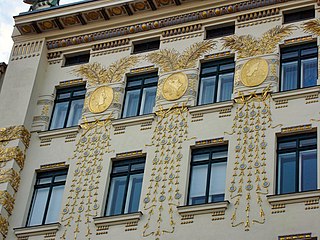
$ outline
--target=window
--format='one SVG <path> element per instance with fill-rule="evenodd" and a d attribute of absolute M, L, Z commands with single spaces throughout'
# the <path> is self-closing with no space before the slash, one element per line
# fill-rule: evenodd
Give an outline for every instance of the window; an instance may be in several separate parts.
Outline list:
<path fill-rule="evenodd" d="M 51 130 L 56 129 L 75 126 L 78 125 L 79 120 L 81 117 L 84 101 L 86 91 L 84 85 L 82 86 L 74 87 L 70 88 L 58 89 L 57 92 L 56 98 L 50 125 L 49 129 Z"/>
<path fill-rule="evenodd" d="M 70 66 L 80 64 L 88 63 L 90 58 L 90 54 L 88 53 L 80 53 L 80 54 L 65 56 L 65 66 Z"/>
<path fill-rule="evenodd" d="M 157 87 L 158 77 L 156 73 L 151 73 L 153 74 L 148 74 L 131 77 L 127 77 L 127 82 L 125 98 L 123 112 L 123 118 L 128 117 L 142 115 L 152 113 L 155 103 L 156 93 Z"/>
<path fill-rule="evenodd" d="M 134 47 L 133 52 L 134 54 L 141 53 L 149 51 L 151 51 L 159 49 L 160 45 L 160 40 L 158 39 L 156 40 L 152 40 L 140 43 L 134 43 L 133 45 Z"/>
<path fill-rule="evenodd" d="M 200 204 L 207 203 L 215 202 L 224 201 L 225 191 L 226 172 L 227 162 L 227 146 L 220 146 L 218 147 L 208 148 L 196 150 L 195 149 L 192 153 L 191 169 L 190 180 L 189 192 L 188 205 Z"/>
<path fill-rule="evenodd" d="M 201 67 L 200 86 L 198 100 L 199 105 L 218 102 L 229 100 L 231 99 L 233 89 L 234 73 L 235 64 L 233 59 L 225 59 L 225 60 L 203 63 Z"/>
<path fill-rule="evenodd" d="M 225 36 L 232 35 L 235 33 L 235 25 L 233 24 L 229 26 L 221 26 L 221 25 L 213 27 L 214 28 L 208 28 L 210 29 L 206 30 L 206 39 L 209 39 L 221 37 Z"/>
<path fill-rule="evenodd" d="M 143 179 L 143 175 L 145 163 L 145 159 L 141 158 L 124 161 L 118 161 L 113 163 L 109 191 L 106 213 L 107 216 L 137 212 L 139 209 L 139 204 L 142 186 Z"/>
<path fill-rule="evenodd" d="M 277 193 L 281 194 L 305 191 L 316 190 L 317 188 L 317 142 L 316 133 L 312 133 L 308 134 L 288 137 L 283 137 L 278 139 L 277 156 L 278 154 L 278 164 Z"/>
<path fill-rule="evenodd" d="M 314 8 L 310 8 L 312 9 L 308 9 L 300 10 L 302 9 L 297 9 L 293 11 L 287 12 L 289 13 L 284 13 L 283 19 L 285 24 L 294 22 L 301 21 L 309 19 L 315 18 L 315 12 Z"/>
<path fill-rule="evenodd" d="M 34 190 L 31 207 L 30 208 L 28 217 L 27 226 L 31 226 L 47 224 L 54 223 L 58 221 L 62 199 L 67 175 L 67 169 L 58 171 L 38 173 Z"/>
<path fill-rule="evenodd" d="M 283 91 L 301 88 L 313 86 L 317 85 L 318 74 L 317 65 L 318 59 L 317 57 L 318 53 L 318 49 L 316 43 L 312 43 L 310 44 L 300 45 L 295 47 L 285 48 L 281 49 L 281 80 L 280 87 L 281 91 Z"/>

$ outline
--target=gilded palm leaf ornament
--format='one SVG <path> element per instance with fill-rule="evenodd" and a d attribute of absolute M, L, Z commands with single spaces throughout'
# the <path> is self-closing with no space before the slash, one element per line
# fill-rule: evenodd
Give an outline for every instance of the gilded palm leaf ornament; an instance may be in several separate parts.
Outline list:
<path fill-rule="evenodd" d="M 303 30 L 308 33 L 311 33 L 315 35 L 320 36 L 320 19 L 314 19 L 316 20 L 312 20 L 307 22 L 303 24 Z"/>
<path fill-rule="evenodd" d="M 263 34 L 261 38 L 255 38 L 250 35 L 245 35 L 239 36 L 235 35 L 222 38 L 224 42 L 223 45 L 223 49 L 230 49 L 237 52 L 239 59 L 244 58 L 261 55 L 268 54 L 275 52 L 278 44 L 280 42 L 287 37 L 292 34 L 292 33 L 297 27 L 290 25 L 286 26 L 277 26 L 269 30 Z"/>

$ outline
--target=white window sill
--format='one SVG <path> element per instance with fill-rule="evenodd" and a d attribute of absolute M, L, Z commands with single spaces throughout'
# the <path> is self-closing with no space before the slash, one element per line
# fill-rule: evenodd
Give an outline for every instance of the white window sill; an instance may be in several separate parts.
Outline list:
<path fill-rule="evenodd" d="M 155 117 L 155 114 L 149 114 L 145 115 L 131 117 L 118 119 L 112 121 L 112 124 L 115 128 L 125 126 L 130 126 L 142 124 L 152 121 L 154 121 Z"/>
<path fill-rule="evenodd" d="M 281 204 L 285 205 L 286 204 L 305 203 L 311 201 L 319 201 L 320 199 L 320 190 L 316 190 L 314 191 L 302 192 L 286 194 L 278 195 L 271 195 L 267 196 L 268 202 L 272 205 L 277 205 Z"/>
<path fill-rule="evenodd" d="M 190 107 L 190 114 L 198 114 L 205 113 L 218 112 L 225 108 L 230 108 L 232 107 L 234 103 L 233 100 L 231 100 L 229 101 L 219 102 L 210 104 L 200 105 L 192 107 Z"/>
<path fill-rule="evenodd" d="M 136 222 L 140 220 L 143 214 L 141 213 L 143 212 L 139 212 L 135 213 L 126 214 L 111 216 L 97 217 L 93 218 L 95 226 L 97 227 L 108 226 L 122 225 L 126 224 L 130 222 Z"/>
<path fill-rule="evenodd" d="M 59 229 L 60 227 L 60 223 L 55 223 L 51 224 L 42 225 L 26 227 L 16 228 L 14 229 L 14 233 L 18 238 L 22 238 L 34 236 L 44 235 L 50 233 L 56 233 Z"/>
<path fill-rule="evenodd" d="M 80 127 L 78 126 L 73 126 L 75 127 L 64 128 L 52 130 L 38 132 L 39 139 L 42 141 L 48 139 L 60 138 L 77 135 L 79 131 Z"/>
<path fill-rule="evenodd" d="M 280 100 L 284 98 L 289 99 L 296 99 L 305 97 L 308 95 L 312 94 L 316 94 L 320 92 L 320 86 L 316 86 L 312 87 L 302 88 L 286 91 L 273 93 L 271 94 L 273 100 Z"/>
<path fill-rule="evenodd" d="M 178 213 L 181 215 L 193 215 L 208 214 L 212 214 L 213 212 L 220 211 L 225 211 L 227 208 L 229 204 L 229 201 L 224 201 L 222 202 L 211 203 L 205 204 L 196 205 L 180 206 L 178 208 Z"/>

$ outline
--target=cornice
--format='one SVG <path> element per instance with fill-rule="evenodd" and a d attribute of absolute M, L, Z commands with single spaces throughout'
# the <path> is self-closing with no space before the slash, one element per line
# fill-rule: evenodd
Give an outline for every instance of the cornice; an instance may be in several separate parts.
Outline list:
<path fill-rule="evenodd" d="M 124 15 L 119 13 L 119 16 L 112 16 L 105 20 L 100 16 L 98 20 L 93 24 L 85 19 L 88 8 L 84 8 L 81 12 L 71 16 L 71 11 L 66 11 L 66 15 L 60 15 L 58 11 L 56 15 L 50 15 L 45 18 L 36 18 L 32 21 L 32 17 L 16 17 L 16 26 L 23 35 L 33 35 L 37 32 L 40 33 L 53 32 L 57 37 L 57 33 L 67 33 L 63 29 L 70 29 L 75 26 L 88 25 L 88 27 L 81 27 L 88 29 L 87 34 L 75 34 L 71 37 L 60 38 L 52 41 L 48 41 L 47 45 L 48 49 L 55 49 L 109 39 L 111 38 L 127 36 L 138 33 L 143 33 L 154 30 L 163 28 L 164 30 L 168 27 L 174 27 L 183 24 L 192 24 L 197 21 L 225 16 L 231 14 L 244 12 L 258 8 L 271 7 L 288 2 L 292 2 L 294 0 L 246 1 L 222 1 L 217 4 L 211 4 L 207 1 L 202 1 L 195 8 L 191 8 L 192 4 L 185 0 L 181 6 L 177 6 L 169 13 L 165 10 L 161 11 L 157 14 L 158 18 L 154 18 L 155 14 L 150 12 L 153 9 L 144 10 L 140 10 L 146 14 L 139 14 L 140 22 L 136 22 L 138 18 L 125 18 Z M 103 21 L 108 21 L 109 30 L 99 31 L 95 31 L 89 26 L 96 26 L 96 29 L 103 24 Z M 94 8 L 95 14 L 101 15 L 100 9 Z M 133 1 L 129 4 L 136 4 L 142 1 Z M 103 1 L 97 5 L 106 3 Z M 38 13 L 43 17 L 43 13 Z M 153 0 L 155 2 L 162 0 Z M 149 19 L 144 21 L 141 19 Z M 189 12 L 190 9 L 194 11 Z M 130 19 L 135 21 L 133 23 Z M 113 19 L 115 21 L 109 21 Z"/>

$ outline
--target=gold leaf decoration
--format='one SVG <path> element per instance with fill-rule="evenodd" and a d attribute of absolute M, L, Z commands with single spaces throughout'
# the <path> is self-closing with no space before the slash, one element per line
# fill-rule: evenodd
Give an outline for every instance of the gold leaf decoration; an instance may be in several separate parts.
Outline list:
<path fill-rule="evenodd" d="M 88 85 L 100 85 L 108 83 L 112 83 L 121 81 L 123 76 L 127 70 L 131 68 L 139 61 L 139 57 L 137 56 L 129 56 L 121 59 L 113 63 L 107 68 L 103 67 L 100 63 L 97 63 L 87 64 L 80 67 L 74 71 L 76 75 L 84 78 L 88 80 Z"/>
<path fill-rule="evenodd" d="M 269 30 L 263 34 L 261 38 L 257 38 L 257 39 L 250 35 L 246 35 L 238 36 L 235 35 L 222 38 L 224 42 L 223 45 L 223 49 L 230 49 L 237 52 L 239 58 L 245 58 L 260 55 L 273 53 L 276 49 L 277 44 L 292 33 L 292 31 L 297 28 L 291 25 L 286 26 L 277 26 Z"/>
<path fill-rule="evenodd" d="M 205 41 L 196 43 L 192 45 L 185 50 L 184 51 L 179 59 L 178 66 L 179 69 L 186 69 L 195 67 L 198 60 L 199 59 L 205 54 L 209 52 L 213 49 L 217 42 L 210 40 L 209 41 Z"/>
<path fill-rule="evenodd" d="M 147 56 L 147 60 L 151 62 L 160 66 L 160 71 L 163 73 L 179 70 L 191 68 L 195 67 L 198 60 L 205 54 L 212 50 L 216 43 L 215 41 L 209 40 L 210 41 L 205 41 L 193 44 L 181 53 L 180 53 L 173 49 L 166 49 L 151 53 Z"/>
<path fill-rule="evenodd" d="M 307 22 L 303 24 L 303 28 L 305 32 L 320 36 L 320 19 L 314 19 L 316 20 L 312 20 Z"/>
<path fill-rule="evenodd" d="M 148 54 L 147 59 L 149 61 L 155 64 L 158 64 L 160 67 L 161 72 L 169 72 L 174 71 L 178 69 L 178 64 L 179 54 L 176 50 L 172 49 L 165 49 L 159 51 Z"/>

